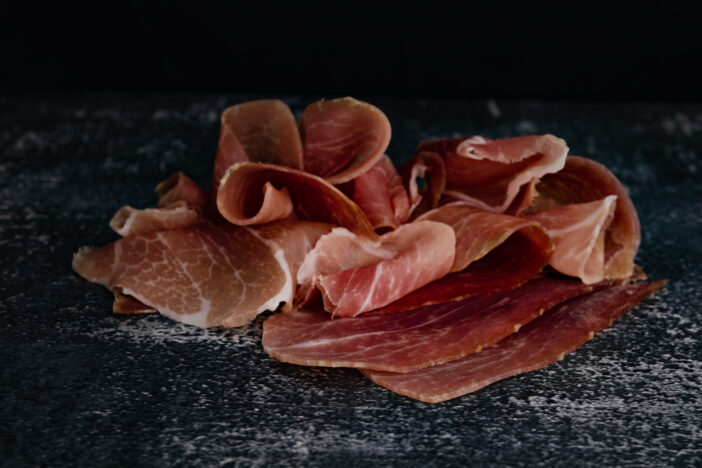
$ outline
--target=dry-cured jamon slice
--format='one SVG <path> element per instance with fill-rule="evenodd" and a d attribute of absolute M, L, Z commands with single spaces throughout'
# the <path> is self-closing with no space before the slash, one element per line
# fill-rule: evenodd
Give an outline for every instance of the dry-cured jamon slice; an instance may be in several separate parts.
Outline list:
<path fill-rule="evenodd" d="M 196 207 L 188 206 L 185 201 L 178 201 L 159 208 L 136 209 L 128 205 L 123 207 L 118 210 L 110 221 L 110 227 L 117 233 L 122 236 L 126 236 L 145 233 L 151 231 L 166 230 L 193 225 L 204 221 L 201 207 Z"/>
<path fill-rule="evenodd" d="M 410 210 L 413 217 L 417 217 L 425 212 L 437 207 L 445 188 L 446 182 L 446 173 L 444 163 L 442 159 L 438 154 L 427 151 L 422 151 L 417 155 L 406 163 L 399 169 L 404 183 L 407 188 L 411 206 Z M 423 185 L 420 189 L 417 179 L 423 180 Z"/>
<path fill-rule="evenodd" d="M 203 207 L 209 203 L 209 195 L 196 183 L 182 172 L 178 171 L 157 185 L 156 192 L 159 198 L 158 203 L 158 207 L 163 207 L 179 201 L 183 201 L 189 206 L 199 206 Z"/>
<path fill-rule="evenodd" d="M 542 368 L 562 358 L 579 347 L 631 308 L 663 286 L 666 281 L 658 281 L 611 287 L 572 299 L 552 309 L 523 327 L 517 332 L 478 353 L 460 359 L 408 373 L 396 373 L 370 370 L 362 371 L 364 375 L 376 383 L 393 391 L 425 402 L 434 403 L 452 399 L 475 391 L 501 379 Z"/>
<path fill-rule="evenodd" d="M 394 229 L 408 220 L 410 213 L 410 201 L 401 179 L 389 157 L 383 156 L 372 168 L 353 179 L 353 199 L 364 212 L 373 226 L 376 230 L 388 228 Z"/>

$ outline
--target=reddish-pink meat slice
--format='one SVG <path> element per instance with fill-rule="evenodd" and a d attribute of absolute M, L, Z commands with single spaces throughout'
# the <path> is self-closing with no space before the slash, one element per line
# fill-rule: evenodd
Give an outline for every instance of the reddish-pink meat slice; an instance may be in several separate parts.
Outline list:
<path fill-rule="evenodd" d="M 393 229 L 406 222 L 410 214 L 410 204 L 408 195 L 398 174 L 392 162 L 387 156 L 383 156 L 371 169 L 353 179 L 353 199 L 364 212 L 375 229 L 389 228 Z"/>
<path fill-rule="evenodd" d="M 235 163 L 248 161 L 278 164 L 302 170 L 302 145 L 294 117 L 287 105 L 279 100 L 268 100 L 250 101 L 227 108 L 221 115 L 221 128 L 213 174 L 212 191 L 217 192 L 220 181 L 227 169 Z"/>
<path fill-rule="evenodd" d="M 603 199 L 592 202 L 567 205 L 533 214 L 528 217 L 537 221 L 545 227 L 555 246 L 555 250 L 549 262 L 559 272 L 572 276 L 579 277 L 585 284 L 592 284 L 604 280 L 604 258 L 605 230 L 611 222 L 613 215 L 617 197 L 612 194 Z"/>
<path fill-rule="evenodd" d="M 244 325 L 264 310 L 275 310 L 281 302 L 292 300 L 292 280 L 283 255 L 272 251 L 265 243 L 247 229 L 235 226 L 202 223 L 191 227 L 128 236 L 99 249 L 82 248 L 73 258 L 73 269 L 86 279 L 111 289 L 120 288 L 123 293 L 175 320 L 202 327 Z"/>
<path fill-rule="evenodd" d="M 175 202 L 183 201 L 189 206 L 205 206 L 209 202 L 209 198 L 206 192 L 196 183 L 180 171 L 173 174 L 165 180 L 157 185 L 156 190 L 159 198 L 158 207 L 163 207 L 171 204 Z"/>
<path fill-rule="evenodd" d="M 376 237 L 374 229 L 361 209 L 350 199 L 336 188 L 321 178 L 305 172 L 277 165 L 254 163 L 237 163 L 228 170 L 222 180 L 217 196 L 217 207 L 222 216 L 232 223 L 240 225 L 258 224 L 286 218 L 294 212 L 301 219 L 324 222 L 344 227 L 357 234 L 372 238 Z"/>
<path fill-rule="evenodd" d="M 321 293 L 325 309 L 335 316 L 350 317 L 384 306 L 412 291 L 446 274 L 453 263 L 455 252 L 455 234 L 449 226 L 431 221 L 418 221 L 403 226 L 382 236 L 375 241 L 356 237 L 345 229 L 336 229 L 320 239 L 298 272 L 298 279 L 302 285 L 311 280 L 311 286 Z"/>
<path fill-rule="evenodd" d="M 517 287 L 535 277 L 548 262 L 553 250 L 553 244 L 543 228 L 536 222 L 522 218 L 487 212 L 462 202 L 455 202 L 425 213 L 418 220 L 429 220 L 442 222 L 452 226 L 456 235 L 456 254 L 451 274 L 440 278 L 380 309 L 385 312 L 399 312 L 427 305 L 453 301 L 481 294 L 490 294 L 494 292 Z"/>
<path fill-rule="evenodd" d="M 612 220 L 605 232 L 604 247 L 604 278 L 609 279 L 623 279 L 631 276 L 634 266 L 634 259 L 640 243 L 641 235 L 639 220 L 634 206 L 622 183 L 603 165 L 590 159 L 576 156 L 568 156 L 564 169 L 555 174 L 545 175 L 537 186 L 539 194 L 530 211 L 539 211 L 562 205 L 590 202 L 602 199 L 609 195 L 616 195 L 617 199 Z"/>
<path fill-rule="evenodd" d="M 450 361 L 475 353 L 513 333 L 521 326 L 537 317 L 546 310 L 570 298 L 593 290 L 579 281 L 548 278 L 535 280 L 520 288 L 486 297 L 477 297 L 458 302 L 435 305 L 399 314 L 369 313 L 360 317 L 331 319 L 325 312 L 306 309 L 275 315 L 265 321 L 263 331 L 263 347 L 268 354 L 282 361 L 303 365 L 364 368 L 397 372 L 408 372 Z"/>
<path fill-rule="evenodd" d="M 388 119 L 379 109 L 367 103 L 346 96 L 346 98 L 319 101 L 308 106 L 305 110 L 299 125 L 304 145 L 304 170 L 324 178 L 332 184 L 340 184 L 351 180 L 373 167 L 383 155 L 390 141 L 391 129 Z"/>
<path fill-rule="evenodd" d="M 141 234 L 151 231 L 166 230 L 193 225 L 204 221 L 201 208 L 188 206 L 185 201 L 178 201 L 159 208 L 136 209 L 128 205 L 121 208 L 116 212 L 110 222 L 110 226 L 114 231 L 122 236 Z"/>
<path fill-rule="evenodd" d="M 440 140 L 420 143 L 419 149 L 436 152 L 443 156 L 446 167 L 447 179 L 446 194 L 489 211 L 505 212 L 519 194 L 521 187 L 529 182 L 546 174 L 559 171 L 564 165 L 568 149 L 566 142 L 552 135 L 540 135 L 494 140 L 490 140 L 479 136 L 463 139 Z"/>
<path fill-rule="evenodd" d="M 400 172 L 404 183 L 409 193 L 410 203 L 410 212 L 415 217 L 438 206 L 442 194 L 445 188 L 446 182 L 446 173 L 443 161 L 439 155 L 433 152 L 423 151 L 402 166 Z M 417 181 L 418 178 L 424 180 L 424 185 L 421 189 Z"/>
<path fill-rule="evenodd" d="M 516 333 L 477 354 L 470 355 L 454 361 L 404 374 L 370 370 L 363 371 L 364 375 L 378 384 L 398 393 L 429 403 L 445 401 L 477 390 L 497 381 L 514 375 L 539 369 L 559 360 L 582 345 L 624 313 L 664 285 L 666 281 L 660 281 L 612 287 L 570 300 L 548 311 L 541 317 L 524 326 Z"/>
<path fill-rule="evenodd" d="M 156 313 L 158 312 L 157 310 L 140 302 L 131 296 L 124 294 L 120 288 L 116 288 L 112 291 L 114 296 L 113 309 L 113 313 L 123 315 L 136 315 Z"/>

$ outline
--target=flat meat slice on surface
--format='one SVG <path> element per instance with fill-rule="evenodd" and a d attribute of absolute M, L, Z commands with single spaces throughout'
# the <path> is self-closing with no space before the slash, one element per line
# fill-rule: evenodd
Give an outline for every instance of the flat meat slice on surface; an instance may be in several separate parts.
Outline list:
<path fill-rule="evenodd" d="M 353 199 L 364 212 L 375 229 L 389 228 L 394 229 L 408 220 L 410 213 L 410 201 L 401 179 L 389 157 L 383 156 L 372 168 L 353 179 Z"/>
<path fill-rule="evenodd" d="M 201 327 L 225 326 L 230 327 L 244 325 L 264 310 L 274 310 L 283 302 L 291 300 L 293 292 L 291 276 L 283 253 L 275 253 L 260 239 L 245 228 L 223 224 L 217 225 L 203 223 L 195 226 L 128 236 L 99 249 L 82 248 L 74 255 L 73 269 L 84 278 L 113 290 L 118 287 L 125 294 L 177 321 Z"/>
<path fill-rule="evenodd" d="M 450 274 L 408 294 L 381 308 L 382 312 L 399 312 L 427 305 L 459 300 L 478 295 L 484 295 L 517 287 L 536 277 L 547 264 L 553 251 L 553 244 L 546 232 L 539 224 L 531 220 L 506 215 L 491 213 L 462 202 L 454 202 L 426 213 L 416 220 L 429 220 L 446 223 L 454 229 L 456 236 L 456 256 Z"/>
<path fill-rule="evenodd" d="M 592 202 L 567 205 L 529 215 L 529 219 L 537 221 L 545 228 L 555 245 L 555 250 L 549 262 L 559 272 L 580 278 L 585 284 L 592 284 L 604 280 L 604 259 L 605 231 L 612 220 L 617 199 L 616 195 L 609 195 L 603 199 Z"/>
<path fill-rule="evenodd" d="M 539 194 L 529 211 L 536 212 L 564 205 L 602 200 L 609 195 L 616 195 L 617 199 L 612 220 L 605 232 L 604 247 L 604 278 L 609 279 L 624 279 L 630 277 L 634 269 L 634 259 L 641 240 L 640 224 L 636 210 L 625 188 L 609 169 L 597 162 L 587 158 L 569 155 L 562 171 L 543 177 L 537 187 Z"/>
<path fill-rule="evenodd" d="M 516 333 L 477 354 L 470 355 L 454 361 L 404 374 L 370 370 L 362 371 L 366 377 L 378 384 L 400 394 L 429 403 L 441 402 L 473 392 L 499 380 L 522 373 L 540 369 L 563 358 L 567 354 L 578 348 L 628 310 L 663 286 L 666 281 L 659 281 L 611 287 L 570 300 L 552 309 L 523 327 Z"/>
<path fill-rule="evenodd" d="M 452 139 L 421 142 L 419 150 L 432 151 L 442 155 L 446 167 L 447 181 L 445 194 L 460 200 L 466 201 L 485 210 L 501 213 L 507 210 L 519 194 L 521 187 L 535 178 L 539 178 L 546 174 L 556 172 L 563 168 L 568 151 L 565 141 L 552 135 L 528 136 L 495 140 L 491 140 L 478 136 L 465 139 Z"/>
<path fill-rule="evenodd" d="M 427 151 L 422 151 L 416 156 L 404 164 L 400 169 L 400 173 L 404 183 L 407 188 L 410 201 L 410 213 L 415 217 L 438 206 L 446 185 L 446 173 L 443 160 L 438 154 Z M 420 187 L 416 179 L 421 179 L 425 183 Z"/>
<path fill-rule="evenodd" d="M 193 207 L 198 206 L 203 207 L 209 203 L 209 195 L 195 182 L 183 173 L 179 171 L 175 173 L 157 185 L 156 192 L 159 198 L 158 207 L 164 207 L 176 202 L 184 202 L 189 206 Z"/>
<path fill-rule="evenodd" d="M 233 224 L 242 225 L 260 224 L 286 218 L 294 214 L 300 219 L 335 224 L 362 236 L 373 238 L 377 237 L 371 224 L 361 209 L 350 199 L 338 189 L 321 178 L 302 171 L 276 165 L 244 162 L 236 164 L 228 169 L 221 182 L 220 189 L 217 194 L 217 207 L 221 215 Z"/>
<path fill-rule="evenodd" d="M 228 108 L 221 114 L 221 127 L 213 173 L 212 192 L 217 192 L 221 179 L 228 168 L 236 163 L 249 161 L 283 165 L 297 169 L 302 169 L 302 145 L 294 116 L 288 106 L 280 100 L 272 99 L 245 102 Z"/>
<path fill-rule="evenodd" d="M 373 240 L 363 239 L 343 229 L 336 229 L 321 238 L 305 260 L 298 273 L 298 280 L 303 287 L 311 282 L 311 288 L 321 293 L 325 310 L 335 316 L 350 317 L 381 307 L 430 282 L 445 275 L 453 264 L 455 252 L 455 235 L 452 229 L 445 224 L 429 221 L 419 221 L 404 225 Z"/>
<path fill-rule="evenodd" d="M 109 223 L 111 228 L 117 233 L 122 236 L 141 234 L 152 231 L 167 230 L 193 225 L 204 221 L 201 207 L 196 207 L 188 206 L 185 201 L 178 201 L 165 206 L 157 208 L 137 209 L 128 205 L 121 208 L 117 211 Z"/>
<path fill-rule="evenodd" d="M 475 353 L 513 333 L 521 326 L 537 317 L 546 310 L 568 299 L 593 290 L 579 281 L 549 278 L 533 280 L 520 288 L 486 297 L 476 297 L 458 302 L 435 305 L 397 314 L 370 313 L 356 318 L 331 318 L 324 311 L 305 309 L 274 315 L 263 323 L 263 347 L 268 354 L 282 361 L 302 365 L 363 368 L 397 372 L 408 372 L 450 361 Z"/>
<path fill-rule="evenodd" d="M 346 96 L 346 98 L 319 101 L 308 106 L 305 110 L 299 125 L 304 151 L 304 170 L 324 178 L 331 184 L 341 184 L 349 181 L 373 167 L 383 156 L 388 146 L 391 135 L 391 128 L 387 117 L 377 108 L 367 103 Z"/>

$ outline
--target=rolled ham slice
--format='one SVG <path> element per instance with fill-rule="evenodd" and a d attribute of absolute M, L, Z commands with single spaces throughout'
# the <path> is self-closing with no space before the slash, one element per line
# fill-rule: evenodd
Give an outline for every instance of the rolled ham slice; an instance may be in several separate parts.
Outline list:
<path fill-rule="evenodd" d="M 408 373 L 398 373 L 370 370 L 362 371 L 364 375 L 376 383 L 395 392 L 424 402 L 433 403 L 444 401 L 473 392 L 499 380 L 518 374 L 540 369 L 563 358 L 567 354 L 575 350 L 631 308 L 663 286 L 666 281 L 658 281 L 612 287 L 570 300 L 548 311 L 541 317 L 527 324 L 516 333 L 476 354 L 469 355 L 460 359 Z"/>
<path fill-rule="evenodd" d="M 625 188 L 612 172 L 603 165 L 590 159 L 577 156 L 568 156 L 565 166 L 560 172 L 544 176 L 536 187 L 539 193 L 529 211 L 534 212 L 542 211 L 564 205 L 592 202 L 602 200 L 611 195 L 617 196 L 612 221 L 606 228 L 604 234 L 604 279 L 624 279 L 630 277 L 634 270 L 634 259 L 641 240 L 641 228 L 636 210 Z"/>
<path fill-rule="evenodd" d="M 383 156 L 371 169 L 353 179 L 353 199 L 364 212 L 373 226 L 377 230 L 387 228 L 394 229 L 407 221 L 410 215 L 410 200 L 401 178 L 388 156 Z"/>
<path fill-rule="evenodd" d="M 221 114 L 221 128 L 214 166 L 211 192 L 216 193 L 226 170 L 235 163 L 248 161 L 277 164 L 302 170 L 302 145 L 294 116 L 287 105 L 278 99 L 245 102 L 228 108 Z"/>
<path fill-rule="evenodd" d="M 352 317 L 388 304 L 410 292 L 446 274 L 453 264 L 455 252 L 455 235 L 453 229 L 448 225 L 431 221 L 418 221 L 403 226 L 374 240 L 359 237 L 344 229 L 336 229 L 321 238 L 305 260 L 298 273 L 298 280 L 303 286 L 310 283 L 312 290 L 321 292 L 325 310 L 334 316 Z"/>
<path fill-rule="evenodd" d="M 301 171 L 277 165 L 245 162 L 236 164 L 228 169 L 222 180 L 217 196 L 217 207 L 221 215 L 231 223 L 239 225 L 259 224 L 287 218 L 294 214 L 301 219 L 329 223 L 346 228 L 359 235 L 373 238 L 377 237 L 373 227 L 363 212 L 355 203 L 339 190 L 320 177 Z"/>
<path fill-rule="evenodd" d="M 391 128 L 387 117 L 376 107 L 349 97 L 319 101 L 308 106 L 305 110 L 299 126 L 303 141 L 304 155 L 304 170 L 324 178 L 331 184 L 341 184 L 349 181 L 373 167 L 383 156 L 388 146 L 391 135 Z"/>
<path fill-rule="evenodd" d="M 432 151 L 442 155 L 446 166 L 447 182 L 445 195 L 465 201 L 485 210 L 502 213 L 508 209 L 518 195 L 522 186 L 529 183 L 532 179 L 556 172 L 563 168 L 568 151 L 565 141 L 552 135 L 528 136 L 495 140 L 490 140 L 480 136 L 476 136 L 466 139 L 449 139 L 424 142 L 419 145 L 419 150 Z"/>
<path fill-rule="evenodd" d="M 331 319 L 326 312 L 308 308 L 299 309 L 289 313 L 278 314 L 267 319 L 263 328 L 263 347 L 268 354 L 281 361 L 302 365 L 361 368 L 397 372 L 408 372 L 454 360 L 481 350 L 499 341 L 550 308 L 568 299 L 593 290 L 577 281 L 549 278 L 535 280 L 520 288 L 486 297 L 477 297 L 457 302 L 435 305 L 397 314 L 370 313 L 360 317 Z"/>

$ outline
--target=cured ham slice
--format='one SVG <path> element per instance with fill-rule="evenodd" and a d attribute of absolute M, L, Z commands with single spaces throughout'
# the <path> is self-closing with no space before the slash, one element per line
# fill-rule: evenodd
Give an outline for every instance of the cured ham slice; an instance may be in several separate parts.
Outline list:
<path fill-rule="evenodd" d="M 412 291 L 446 274 L 454 262 L 455 248 L 455 234 L 449 226 L 431 221 L 418 221 L 401 227 L 382 236 L 376 241 L 360 238 L 343 229 L 335 229 L 329 234 L 321 238 L 305 260 L 297 276 L 301 284 L 311 281 L 311 286 L 321 293 L 325 310 L 335 316 L 350 317 L 384 306 Z"/>
<path fill-rule="evenodd" d="M 604 237 L 604 278 L 609 279 L 622 279 L 630 277 L 634 268 L 634 259 L 641 240 L 641 231 L 638 216 L 634 206 L 626 190 L 621 183 L 604 165 L 587 158 L 575 156 L 568 156 L 564 169 L 557 173 L 545 176 L 537 186 L 539 194 L 530 211 L 539 211 L 557 206 L 601 200 L 610 195 L 616 195 L 617 198 L 612 221 L 606 229 Z"/>
<path fill-rule="evenodd" d="M 293 294 L 291 277 L 284 256 L 279 252 L 274 253 L 262 240 L 245 228 L 204 223 L 195 226 L 128 236 L 99 249 L 81 248 L 73 258 L 73 269 L 86 279 L 111 289 L 120 288 L 123 293 L 175 320 L 200 327 L 227 326 L 243 326 L 264 310 L 275 310 L 281 302 L 289 301 Z"/>
<path fill-rule="evenodd" d="M 383 156 L 388 146 L 391 135 L 391 128 L 387 117 L 377 108 L 367 103 L 348 97 L 338 99 L 317 101 L 307 107 L 299 124 L 304 146 L 304 170 L 324 178 L 331 184 L 341 184 L 349 181 L 373 167 Z"/>
<path fill-rule="evenodd" d="M 113 291 L 114 298 L 113 307 L 113 313 L 123 315 L 137 315 L 157 313 L 158 311 L 151 307 L 144 304 L 132 297 L 124 294 L 121 290 L 121 288 L 115 288 Z"/>
<path fill-rule="evenodd" d="M 487 212 L 463 202 L 455 202 L 426 213 L 416 221 L 431 220 L 445 223 L 452 227 L 456 235 L 456 255 L 450 272 L 457 272 L 439 279 L 380 309 L 385 312 L 399 312 L 427 305 L 458 300 L 481 294 L 488 294 L 517 287 L 534 278 L 546 266 L 553 251 L 553 245 L 545 230 L 535 221 L 511 216 Z"/>
<path fill-rule="evenodd" d="M 302 219 L 329 223 L 344 227 L 357 234 L 373 238 L 377 237 L 373 227 L 363 212 L 353 201 L 332 185 L 321 178 L 305 172 L 276 165 L 256 163 L 238 163 L 228 169 L 222 180 L 217 196 L 217 207 L 222 216 L 231 223 L 239 225 L 259 224 L 289 217 L 294 213 Z"/>
<path fill-rule="evenodd" d="M 521 187 L 535 178 L 558 171 L 563 168 L 568 151 L 565 141 L 552 135 L 528 136 L 496 140 L 491 140 L 478 136 L 465 139 L 453 139 L 422 142 L 418 149 L 436 152 L 443 156 L 446 167 L 447 178 L 446 195 L 468 202 L 483 209 L 500 213 L 505 212 L 519 194 Z"/>
<path fill-rule="evenodd" d="M 362 368 L 398 372 L 409 372 L 457 359 L 469 354 L 475 353 L 499 341 L 550 308 L 568 299 L 593 290 L 577 281 L 549 278 L 535 280 L 520 288 L 486 297 L 477 297 L 458 302 L 431 306 L 399 314 L 370 313 L 357 318 L 331 319 L 325 312 L 306 309 L 275 315 L 266 320 L 263 329 L 263 347 L 267 353 L 281 361 L 303 365 Z"/>
<path fill-rule="evenodd" d="M 410 211 L 415 217 L 438 206 L 446 184 L 446 173 L 443 161 L 439 155 L 434 152 L 423 151 L 402 166 L 400 171 L 404 184 L 408 189 L 410 201 Z M 424 187 L 420 188 L 416 180 L 421 178 L 424 182 Z"/>
<path fill-rule="evenodd" d="M 128 205 L 121 208 L 116 212 L 110 222 L 110 227 L 117 233 L 122 236 L 141 234 L 151 231 L 171 229 L 193 225 L 204 221 L 201 208 L 187 206 L 186 201 L 178 201 L 160 208 L 136 209 Z"/>
<path fill-rule="evenodd" d="M 559 360 L 592 338 L 595 334 L 608 326 L 618 317 L 663 286 L 666 281 L 658 281 L 612 287 L 570 300 L 548 311 L 541 317 L 524 326 L 516 333 L 477 354 L 470 355 L 447 363 L 404 374 L 370 370 L 363 370 L 364 375 L 376 383 L 393 391 L 425 402 L 434 403 L 452 399 L 480 389 L 494 382 L 514 375 L 539 369 Z"/>
<path fill-rule="evenodd" d="M 401 179 L 391 161 L 387 156 L 383 156 L 370 170 L 353 179 L 353 199 L 364 212 L 375 229 L 389 228 L 394 229 L 408 220 L 410 213 L 410 201 Z"/>
<path fill-rule="evenodd" d="M 302 145 L 294 117 L 288 106 L 280 100 L 268 100 L 250 101 L 227 108 L 221 115 L 221 129 L 213 172 L 212 191 L 217 192 L 220 181 L 227 169 L 235 163 L 247 161 L 278 164 L 297 169 L 303 168 Z"/>
<path fill-rule="evenodd" d="M 185 202 L 187 206 L 194 207 L 198 206 L 203 207 L 208 204 L 209 198 L 206 192 L 196 183 L 180 171 L 173 174 L 168 178 L 157 185 L 156 192 L 159 198 L 158 207 L 164 207 L 172 204 L 176 202 Z"/>
<path fill-rule="evenodd" d="M 544 226 L 555 245 L 555 250 L 549 262 L 555 269 L 562 273 L 580 278 L 585 284 L 592 284 L 604 280 L 604 260 L 605 230 L 611 222 L 614 212 L 617 196 L 610 195 L 598 201 L 568 205 L 530 215 L 529 218 L 537 221 Z"/>

